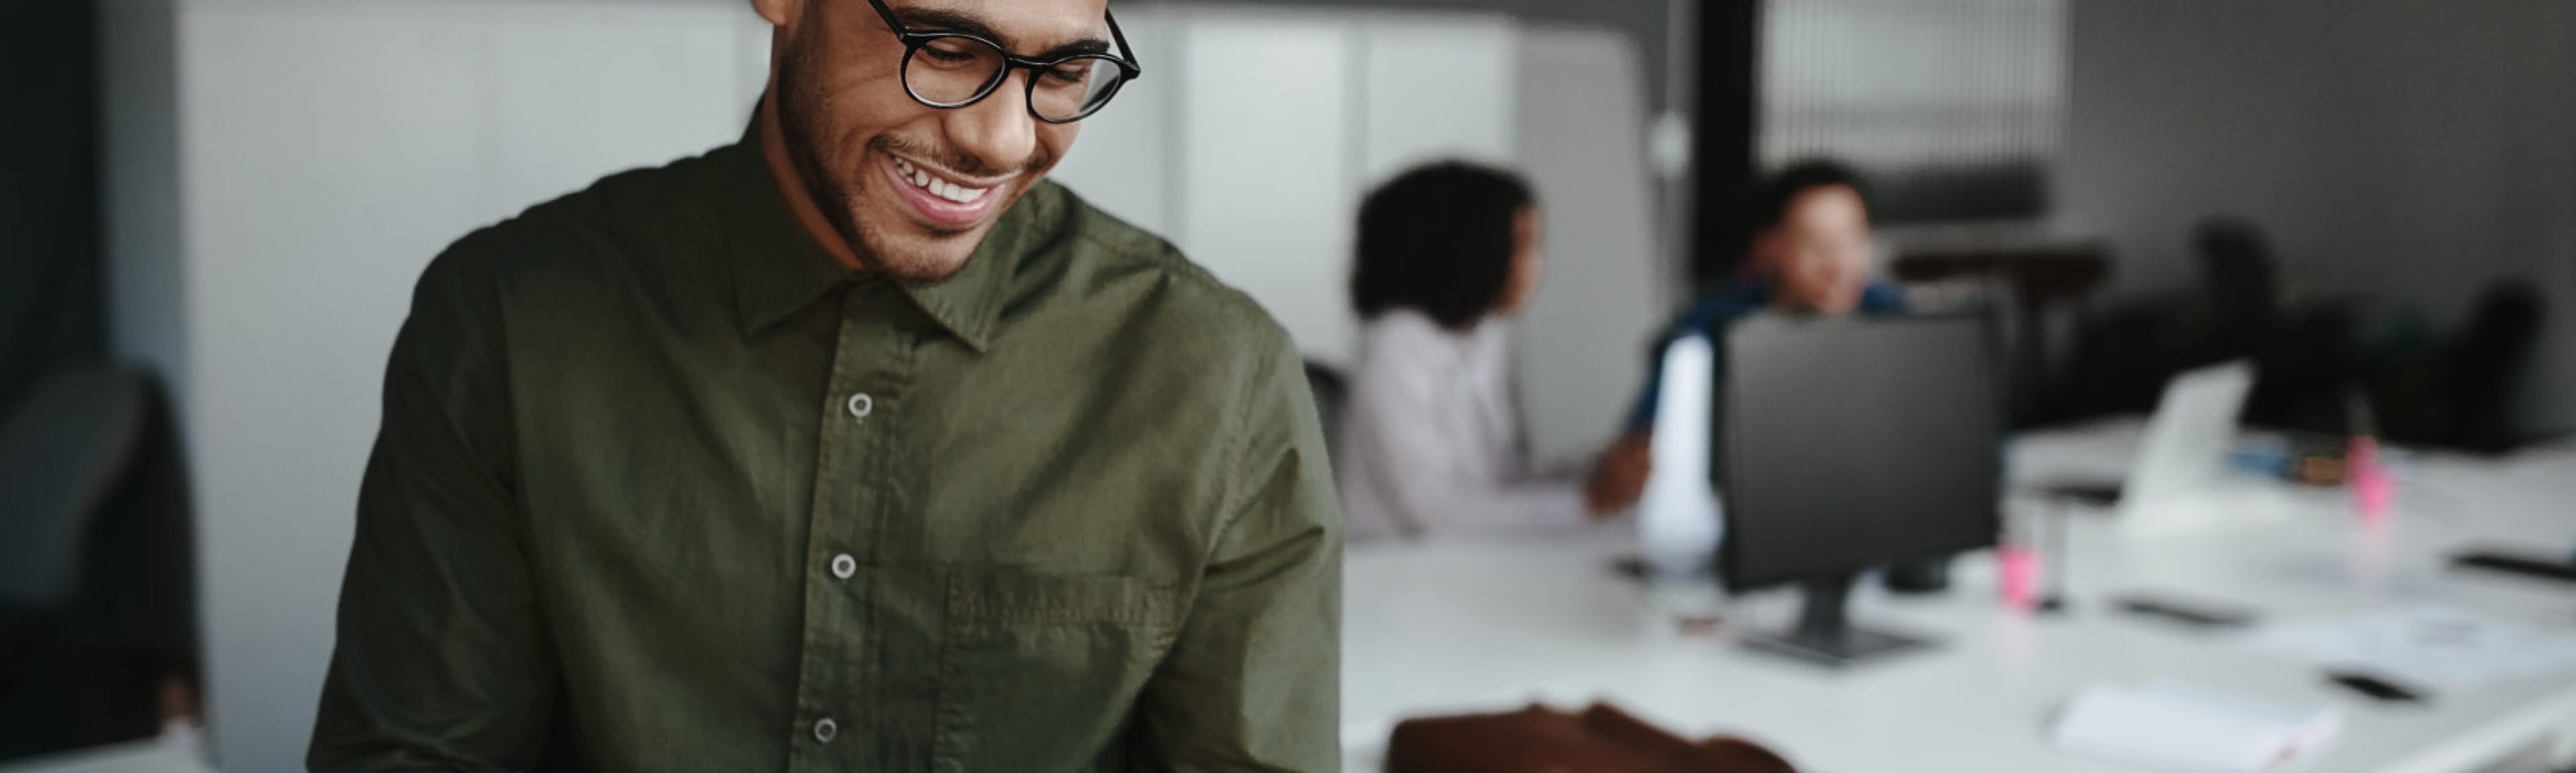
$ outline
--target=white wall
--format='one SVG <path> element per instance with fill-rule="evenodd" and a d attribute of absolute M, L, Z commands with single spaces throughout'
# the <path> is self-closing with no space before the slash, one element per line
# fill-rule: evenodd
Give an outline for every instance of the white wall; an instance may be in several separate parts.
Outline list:
<path fill-rule="evenodd" d="M 185 9 L 180 17 L 182 157 L 188 413 L 199 511 L 209 708 L 218 764 L 235 770 L 286 769 L 298 761 L 328 655 L 339 571 L 346 560 L 356 486 L 377 419 L 375 397 L 385 351 L 407 307 L 407 283 L 438 248 L 475 223 L 475 24 L 419 6 L 387 6 L 369 13 L 327 14 L 268 7 Z"/>
<path fill-rule="evenodd" d="M 1346 290 L 1356 204 L 1369 186 L 1414 163 L 1441 157 L 1466 157 L 1507 164 L 1513 162 L 1515 24 L 1498 15 L 1283 10 L 1232 6 L 1122 6 L 1120 18 L 1148 73 L 1091 121 L 1054 177 L 1112 213 L 1161 232 L 1222 280 L 1247 291 L 1287 328 L 1305 354 L 1328 363 L 1353 361 L 1358 333 Z"/>
<path fill-rule="evenodd" d="M 1349 150 L 1352 35 L 1347 25 L 1323 17 L 1285 14 L 1230 18 L 1193 14 L 1179 53 L 1181 116 L 1178 191 L 1185 197 L 1174 236 L 1182 248 L 1219 278 L 1248 292 L 1282 323 L 1304 352 L 1330 360 L 1347 361 L 1355 335 L 1342 288 L 1350 232 L 1348 206 L 1355 183 L 1345 157 Z"/>
<path fill-rule="evenodd" d="M 1357 90 L 1357 172 L 1365 189 L 1423 162 L 1456 158 L 1509 165 L 1533 149 L 1517 141 L 1527 77 L 1521 43 L 1524 27 L 1500 15 L 1454 13 L 1435 15 L 1380 14 L 1356 20 L 1355 54 L 1362 73 Z"/>
<path fill-rule="evenodd" d="M 383 362 L 421 266 L 455 237 L 620 168 L 658 164 L 738 137 L 765 71 L 767 37 L 741 3 L 462 2 L 427 0 L 183 0 L 110 6 L 111 271 L 119 351 L 171 367 L 187 422 L 197 493 L 210 717 L 218 762 L 232 770 L 299 769 L 324 669 L 361 467 L 374 435 Z M 155 149 L 171 133 L 174 153 Z"/>
<path fill-rule="evenodd" d="M 2057 179 L 2060 229 L 2109 235 L 2118 251 L 2117 290 L 2172 286 L 2190 279 L 2186 237 L 2197 218 L 2226 212 L 2264 224 L 2284 257 L 2288 280 L 2309 291 L 2367 293 L 2421 308 L 2440 324 L 2453 325 L 2478 287 L 2502 275 L 2522 274 L 2558 285 L 2555 326 L 2531 418 L 2560 426 L 2576 420 L 2576 308 L 2566 289 L 2571 253 L 2567 180 L 2576 179 L 2565 139 L 2576 132 L 2566 106 L 2576 55 L 2567 30 L 2576 24 L 2576 5 L 2559 0 L 2477 0 L 2432 4 L 2398 0 L 2298 0 L 2262 3 L 2078 0 L 2071 27 L 2071 116 L 2066 160 Z"/>
<path fill-rule="evenodd" d="M 1547 279 L 1520 322 L 1519 374 L 1530 452 L 1542 460 L 1580 459 L 1596 452 L 1618 430 L 1634 393 L 1645 380 L 1648 342 L 1681 299 L 1657 280 L 1664 274 L 1653 223 L 1653 181 L 1648 177 L 1643 142 L 1647 109 L 1636 46 L 1622 35 L 1598 30 L 1534 27 L 1527 30 L 1519 45 L 1516 119 L 1523 167 L 1543 198 Z"/>

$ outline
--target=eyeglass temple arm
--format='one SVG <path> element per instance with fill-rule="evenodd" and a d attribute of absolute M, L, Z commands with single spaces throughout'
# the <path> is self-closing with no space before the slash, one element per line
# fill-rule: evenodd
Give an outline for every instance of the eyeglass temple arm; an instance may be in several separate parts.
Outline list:
<path fill-rule="evenodd" d="M 1114 41 L 1119 49 L 1125 56 L 1127 63 L 1133 67 L 1135 71 L 1131 78 L 1141 77 L 1143 70 L 1142 63 L 1135 50 L 1124 37 L 1122 32 L 1114 17 L 1114 12 L 1104 10 L 1104 14 Z"/>
<path fill-rule="evenodd" d="M 882 0 L 870 0 L 870 4 L 874 10 L 881 18 L 891 31 L 895 32 L 900 37 L 909 35 L 909 31 Z"/>

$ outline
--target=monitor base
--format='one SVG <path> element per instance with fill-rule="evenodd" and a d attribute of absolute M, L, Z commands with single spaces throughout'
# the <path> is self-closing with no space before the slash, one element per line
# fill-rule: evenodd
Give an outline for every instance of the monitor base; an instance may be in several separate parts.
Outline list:
<path fill-rule="evenodd" d="M 1851 574 L 1809 581 L 1803 588 L 1803 606 L 1797 628 L 1784 634 L 1749 634 L 1742 643 L 1749 649 L 1834 668 L 1851 666 L 1933 646 L 1931 640 L 1854 626 L 1849 622 L 1846 607 L 1855 579 Z"/>
<path fill-rule="evenodd" d="M 1812 637 L 1793 632 L 1784 634 L 1753 634 L 1744 637 L 1743 646 L 1752 650 L 1832 668 L 1843 668 L 1933 646 L 1930 640 L 1888 632 L 1848 627 L 1840 636 Z"/>

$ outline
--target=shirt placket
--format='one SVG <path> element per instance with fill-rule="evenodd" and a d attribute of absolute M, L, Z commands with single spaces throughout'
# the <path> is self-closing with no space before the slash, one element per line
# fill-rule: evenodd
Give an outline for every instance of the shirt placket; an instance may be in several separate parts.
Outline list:
<path fill-rule="evenodd" d="M 881 708 L 874 699 L 883 675 L 870 672 L 883 637 L 876 628 L 874 596 L 883 589 L 879 543 L 897 440 L 894 416 L 911 370 L 910 354 L 884 311 L 895 299 L 883 282 L 868 282 L 844 289 L 829 379 L 821 403 L 807 544 L 796 725 L 791 732 L 791 771 L 882 769 L 888 749 L 878 748 L 885 735 L 874 730 Z"/>

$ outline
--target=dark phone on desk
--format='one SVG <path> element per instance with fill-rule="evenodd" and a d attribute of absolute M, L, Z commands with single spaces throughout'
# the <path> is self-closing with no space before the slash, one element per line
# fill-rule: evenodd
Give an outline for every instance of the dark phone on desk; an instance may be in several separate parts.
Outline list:
<path fill-rule="evenodd" d="M 2250 625 L 2256 618 L 2251 611 L 2231 608 L 2200 602 L 2187 602 L 2147 595 L 2133 595 L 2117 602 L 2120 609 L 2130 613 L 2160 618 L 2200 628 L 2235 628 Z"/>
<path fill-rule="evenodd" d="M 2341 671 L 2329 671 L 2326 676 L 2333 683 L 2378 701 L 2401 703 L 2422 703 L 2426 698 L 2421 693 L 2364 673 Z"/>

